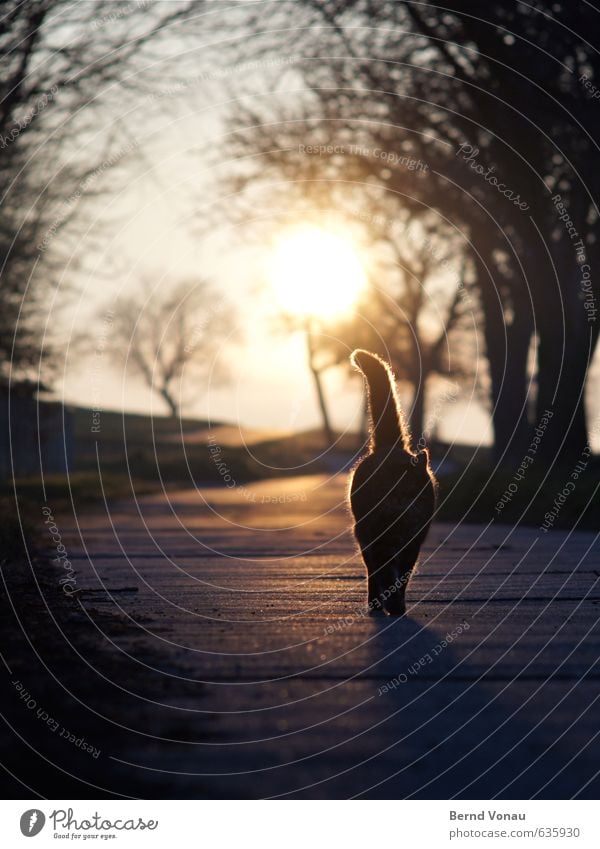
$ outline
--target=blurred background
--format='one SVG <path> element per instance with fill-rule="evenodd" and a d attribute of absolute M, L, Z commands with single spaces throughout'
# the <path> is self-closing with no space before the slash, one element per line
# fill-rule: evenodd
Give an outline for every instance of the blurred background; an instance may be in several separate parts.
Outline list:
<path fill-rule="evenodd" d="M 441 519 L 542 523 L 556 493 L 579 463 L 584 463 L 578 484 L 556 518 L 556 525 L 597 526 L 600 431 L 598 340 L 598 132 L 600 125 L 600 58 L 583 36 L 597 28 L 597 11 L 587 4 L 463 2 L 438 6 L 395 0 L 278 0 L 274 2 L 68 2 L 64 0 L 6 0 L 1 11 L 0 226 L 0 364 L 2 401 L 0 468 L 6 500 L 73 505 L 167 488 L 347 469 L 364 446 L 367 428 L 362 381 L 349 367 L 349 355 L 356 346 L 376 351 L 392 363 L 415 447 L 429 446 L 441 484 Z"/>

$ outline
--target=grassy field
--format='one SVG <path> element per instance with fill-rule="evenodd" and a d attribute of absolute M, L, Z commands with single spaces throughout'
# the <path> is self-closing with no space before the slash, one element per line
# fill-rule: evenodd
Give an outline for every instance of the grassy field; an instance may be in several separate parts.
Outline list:
<path fill-rule="evenodd" d="M 174 420 L 167 418 L 102 411 L 98 433 L 93 431 L 93 411 L 79 408 L 75 412 L 74 467 L 70 474 L 26 478 L 14 482 L 25 515 L 39 513 L 40 505 L 47 504 L 58 512 L 161 490 L 206 485 L 240 484 L 267 478 L 302 474 L 331 473 L 348 467 L 361 452 L 356 434 L 342 435 L 331 450 L 324 451 L 323 435 L 318 430 L 286 435 L 254 432 L 246 445 L 235 427 L 193 419 Z M 507 466 L 493 473 L 488 449 L 437 443 L 430 450 L 440 478 L 438 519 L 449 521 L 522 523 L 539 527 L 550 520 L 550 527 L 598 528 L 600 524 L 600 458 L 590 458 L 586 469 L 548 520 L 548 514 L 570 478 L 570 469 L 555 470 L 547 479 L 533 466 L 498 510 L 503 494 L 514 488 L 514 469 Z M 14 499 L 13 482 L 4 482 L 0 492 L 7 506 Z M 7 524 L 5 536 L 10 537 L 14 529 Z"/>
<path fill-rule="evenodd" d="M 16 493 L 24 508 L 50 504 L 55 512 L 142 494 L 167 489 L 224 483 L 225 474 L 238 483 L 272 477 L 323 472 L 332 469 L 332 454 L 322 458 L 322 435 L 317 431 L 282 437 L 259 439 L 254 433 L 252 444 L 247 446 L 230 437 L 235 428 L 193 419 L 175 420 L 162 417 L 151 418 L 143 415 L 102 412 L 98 432 L 93 432 L 92 411 L 79 408 L 75 411 L 74 434 L 74 459 L 70 473 L 27 477 L 2 483 L 0 487 L 0 495 L 10 500 Z M 337 445 L 333 463 L 339 463 L 341 455 L 350 460 L 357 447 L 355 437 L 348 437 Z M 211 444 L 207 444 L 211 433 L 213 437 Z"/>

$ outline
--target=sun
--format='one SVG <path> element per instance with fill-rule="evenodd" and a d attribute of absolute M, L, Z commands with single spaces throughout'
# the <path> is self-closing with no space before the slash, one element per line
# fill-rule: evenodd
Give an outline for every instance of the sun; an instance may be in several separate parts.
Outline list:
<path fill-rule="evenodd" d="M 270 280 L 280 307 L 284 312 L 307 320 L 311 318 L 332 319 L 350 311 L 366 285 L 366 275 L 357 252 L 351 240 L 332 232 L 316 227 L 306 227 L 286 233 L 276 245 L 270 264 Z"/>

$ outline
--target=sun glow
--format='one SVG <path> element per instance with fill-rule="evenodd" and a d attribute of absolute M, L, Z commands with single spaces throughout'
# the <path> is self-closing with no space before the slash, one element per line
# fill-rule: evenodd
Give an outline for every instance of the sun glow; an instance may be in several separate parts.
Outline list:
<path fill-rule="evenodd" d="M 330 319 L 348 312 L 355 304 L 366 283 L 366 277 L 362 264 L 353 244 L 350 240 L 326 230 L 315 227 L 307 227 L 289 233 L 282 237 L 273 254 L 270 269 L 270 279 L 281 309 L 287 313 L 300 317 Z"/>

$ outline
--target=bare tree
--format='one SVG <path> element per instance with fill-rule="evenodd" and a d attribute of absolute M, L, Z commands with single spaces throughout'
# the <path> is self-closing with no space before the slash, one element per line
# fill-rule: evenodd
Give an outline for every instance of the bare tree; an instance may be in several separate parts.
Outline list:
<path fill-rule="evenodd" d="M 108 309 L 111 319 L 107 349 L 116 364 L 134 374 L 164 401 L 171 416 L 178 417 L 187 400 L 183 385 L 194 383 L 194 396 L 198 395 L 198 383 L 210 374 L 211 382 L 218 383 L 227 378 L 222 360 L 217 355 L 220 342 L 230 335 L 229 329 L 232 323 L 230 303 L 217 297 L 206 282 L 183 281 L 172 286 L 153 287 L 145 280 L 136 292 L 118 298 Z M 106 315 L 108 307 L 104 307 L 101 315 Z"/>
<path fill-rule="evenodd" d="M 432 376 L 475 380 L 475 358 L 465 353 L 476 345 L 478 304 L 475 294 L 466 287 L 466 263 L 451 235 L 434 219 L 429 228 L 417 227 L 407 229 L 410 235 L 390 243 L 396 272 L 391 278 L 391 286 L 378 288 L 371 302 L 371 311 L 375 311 L 371 322 L 377 329 L 399 380 L 407 382 L 412 389 L 412 403 L 409 414 L 409 423 L 415 443 L 423 436 L 427 389 Z"/>
<path fill-rule="evenodd" d="M 263 128 L 257 119 L 255 129 L 239 131 L 233 138 L 233 148 L 240 153 L 249 143 L 265 153 L 254 172 L 245 162 L 242 173 L 232 173 L 231 181 L 237 190 L 245 190 L 238 209 L 229 204 L 225 214 L 238 216 L 238 231 L 268 248 L 282 222 L 299 220 L 316 227 L 338 229 L 352 235 L 366 261 L 371 282 L 351 315 L 334 321 L 313 321 L 310 327 L 288 322 L 287 328 L 305 330 L 308 348 L 308 365 L 315 384 L 325 437 L 333 441 L 322 377 L 329 369 L 348 366 L 348 354 L 354 347 L 366 347 L 392 362 L 397 378 L 411 389 L 412 401 L 409 418 L 415 442 L 423 435 L 426 398 L 430 378 L 439 377 L 474 381 L 485 368 L 476 355 L 480 345 L 481 305 L 468 268 L 469 246 L 462 233 L 434 211 L 404 202 L 404 197 L 375 184 L 337 179 L 340 163 L 335 162 L 336 155 L 289 157 L 295 139 L 309 138 L 315 126 L 306 118 Z M 353 176 L 352 163 L 342 156 L 347 178 Z M 273 173 L 290 179 L 274 181 L 268 179 Z M 262 207 L 275 215 L 254 214 Z"/>
<path fill-rule="evenodd" d="M 533 424 L 551 407 L 554 413 L 540 450 L 551 463 L 579 456 L 587 436 L 583 391 L 600 328 L 596 319 L 599 283 L 588 276 L 598 257 L 598 129 L 600 118 L 593 96 L 600 73 L 598 53 L 583 35 L 594 29 L 596 12 L 589 4 L 451 2 L 443 7 L 397 0 L 301 0 L 274 6 L 268 34 L 235 45 L 241 55 L 300 54 L 292 96 L 281 84 L 270 87 L 268 95 L 238 100 L 234 121 L 246 136 L 257 171 L 276 163 L 281 175 L 293 182 L 302 174 L 323 190 L 335 180 L 380 183 L 416 212 L 425 204 L 462 229 L 469 241 L 473 272 L 484 315 L 483 330 L 489 369 L 495 460 L 521 457 Z M 429 166 L 427 180 L 409 173 L 402 159 L 420 158 Z M 245 7 L 247 29 L 261 32 L 258 8 L 250 3 Z M 532 397 L 529 367 L 533 346 L 539 391 Z"/>
<path fill-rule="evenodd" d="M 115 120 L 114 105 L 116 98 L 123 113 L 168 74 L 157 43 L 176 35 L 178 26 L 203 5 L 193 0 L 174 4 L 96 0 L 78 4 L 67 0 L 4 0 L 0 13 L 0 162 L 0 376 L 7 380 L 38 379 L 39 370 L 52 363 L 53 346 L 45 327 L 56 284 L 64 291 L 67 272 L 77 268 L 82 258 L 77 236 L 85 232 L 91 218 L 89 203 L 111 187 L 140 150 L 125 121 Z M 102 181 L 110 170 L 111 180 Z"/>
<path fill-rule="evenodd" d="M 466 281 L 466 264 L 456 240 L 433 219 L 427 228 L 423 222 L 406 226 L 384 236 L 387 250 L 380 262 L 368 288 L 353 315 L 327 328 L 319 343 L 330 353 L 329 366 L 347 363 L 348 350 L 359 346 L 374 351 L 392 363 L 397 380 L 410 388 L 412 400 L 408 418 L 415 443 L 423 436 L 427 393 L 430 380 L 435 377 L 476 383 L 478 377 L 476 373 L 479 305 L 476 295 Z"/>
<path fill-rule="evenodd" d="M 296 317 L 281 313 L 276 324 L 286 333 L 300 333 L 304 335 L 306 355 L 306 363 L 312 379 L 320 415 L 324 442 L 327 449 L 334 444 L 334 433 L 323 381 L 323 374 L 336 363 L 332 361 L 328 350 L 323 346 L 318 321 L 312 317 Z"/>

